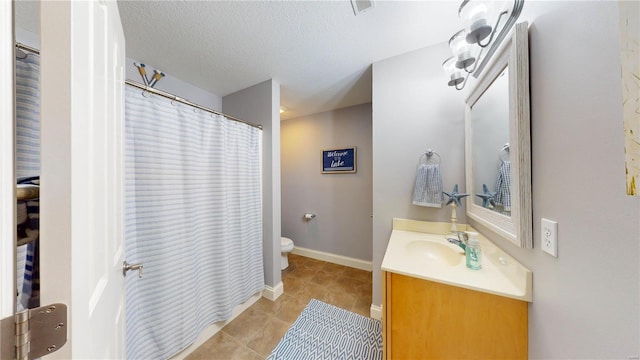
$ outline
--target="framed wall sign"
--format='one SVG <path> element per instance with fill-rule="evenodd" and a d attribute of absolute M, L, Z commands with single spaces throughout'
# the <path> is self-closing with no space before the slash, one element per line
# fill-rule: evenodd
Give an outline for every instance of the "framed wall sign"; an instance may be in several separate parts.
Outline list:
<path fill-rule="evenodd" d="M 357 158 L 356 157 L 356 147 L 351 147 L 347 148 L 327 150 L 322 150 L 322 173 L 330 174 L 343 173 L 356 173 Z"/>

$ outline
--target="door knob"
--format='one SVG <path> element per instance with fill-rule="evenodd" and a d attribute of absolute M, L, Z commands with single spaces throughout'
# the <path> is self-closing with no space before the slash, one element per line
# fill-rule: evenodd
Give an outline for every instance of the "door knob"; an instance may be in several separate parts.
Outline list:
<path fill-rule="evenodd" d="M 142 279 L 143 273 L 143 265 L 141 264 L 130 264 L 125 261 L 123 263 L 123 276 L 126 276 L 127 272 L 131 270 L 138 270 L 138 277 Z"/>

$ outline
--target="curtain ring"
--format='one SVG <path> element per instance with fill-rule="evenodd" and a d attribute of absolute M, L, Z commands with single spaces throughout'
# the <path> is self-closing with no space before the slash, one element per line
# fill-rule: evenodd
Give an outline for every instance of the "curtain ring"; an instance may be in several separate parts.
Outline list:
<path fill-rule="evenodd" d="M 16 49 L 15 54 L 17 59 L 18 59 L 22 60 L 27 58 L 29 54 L 27 52 L 23 51 L 20 49 Z M 18 56 L 21 54 L 23 56 Z"/>
<path fill-rule="evenodd" d="M 142 92 L 142 96 L 146 98 L 149 98 L 147 90 L 143 90 Z"/>

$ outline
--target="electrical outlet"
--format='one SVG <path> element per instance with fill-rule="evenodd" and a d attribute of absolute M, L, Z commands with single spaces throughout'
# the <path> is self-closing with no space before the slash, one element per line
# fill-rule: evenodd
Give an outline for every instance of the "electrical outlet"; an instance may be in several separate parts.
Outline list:
<path fill-rule="evenodd" d="M 557 258 L 557 222 L 543 218 L 542 217 L 541 224 L 541 247 L 543 251 Z"/>

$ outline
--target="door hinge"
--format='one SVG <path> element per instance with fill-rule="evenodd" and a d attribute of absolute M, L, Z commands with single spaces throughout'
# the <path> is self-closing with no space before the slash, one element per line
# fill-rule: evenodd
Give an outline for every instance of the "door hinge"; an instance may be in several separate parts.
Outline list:
<path fill-rule="evenodd" d="M 1 344 L 3 348 L 1 353 L 6 355 L 13 353 L 12 358 L 22 360 L 35 359 L 56 351 L 62 347 L 67 341 L 67 307 L 65 304 L 57 303 L 36 308 L 25 310 L 18 313 L 11 317 L 2 320 L 3 325 L 2 338 Z M 8 328 L 7 323 L 13 319 L 15 330 L 12 335 Z M 7 348 L 13 344 L 13 351 Z M 13 335 L 14 341 L 9 338 Z"/>

